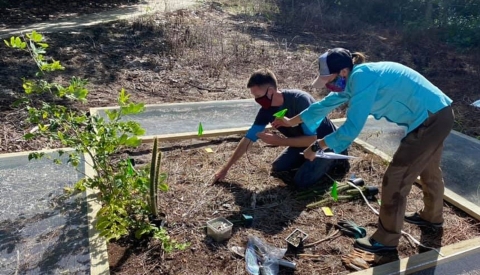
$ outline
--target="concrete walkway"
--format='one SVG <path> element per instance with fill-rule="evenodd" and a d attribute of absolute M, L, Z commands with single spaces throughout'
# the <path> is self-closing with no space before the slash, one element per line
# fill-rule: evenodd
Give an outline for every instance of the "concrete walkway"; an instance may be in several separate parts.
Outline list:
<path fill-rule="evenodd" d="M 22 27 L 12 28 L 0 28 L 0 38 L 4 39 L 16 35 L 23 33 L 31 32 L 33 30 L 40 32 L 52 32 L 79 29 L 85 27 L 122 19 L 130 19 L 153 12 L 167 12 L 189 7 L 199 3 L 199 0 L 144 0 L 139 4 L 130 6 L 126 6 L 118 9 L 94 14 L 88 14 L 76 17 L 62 19 L 50 21 L 43 23 L 36 23 Z"/>

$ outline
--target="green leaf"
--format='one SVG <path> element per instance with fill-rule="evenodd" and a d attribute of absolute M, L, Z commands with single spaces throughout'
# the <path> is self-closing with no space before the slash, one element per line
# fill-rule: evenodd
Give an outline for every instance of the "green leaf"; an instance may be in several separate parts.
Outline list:
<path fill-rule="evenodd" d="M 12 37 L 10 43 L 12 46 L 12 47 L 21 49 L 25 49 L 26 47 L 26 43 L 22 41 L 20 37 Z"/>
<path fill-rule="evenodd" d="M 34 136 L 35 138 L 35 134 L 31 133 L 27 133 L 29 134 L 26 134 L 22 137 L 26 140 L 29 140 L 33 138 Z"/>
<path fill-rule="evenodd" d="M 76 89 L 74 93 L 75 98 L 81 101 L 85 101 L 88 94 L 88 90 L 84 88 L 80 89 Z"/>
<path fill-rule="evenodd" d="M 128 138 L 126 142 L 125 143 L 126 147 L 127 146 L 135 147 L 140 145 L 141 144 L 141 140 L 136 136 L 134 136 L 129 138 Z"/>
<path fill-rule="evenodd" d="M 7 46 L 7 47 L 11 47 L 9 42 L 6 40 L 4 40 L 4 41 Z"/>
<path fill-rule="evenodd" d="M 285 114 L 287 113 L 288 109 L 284 109 L 282 110 L 281 110 L 277 112 L 274 114 L 272 115 L 275 116 L 277 118 L 284 118 Z"/>
<path fill-rule="evenodd" d="M 130 96 L 131 95 L 127 94 L 127 93 L 123 87 L 120 92 L 118 100 L 119 104 L 120 105 L 122 106 L 127 104 Z"/>
<path fill-rule="evenodd" d="M 158 178 L 158 182 L 163 183 L 167 180 L 168 176 L 168 174 L 166 173 L 161 173 Z"/>
<path fill-rule="evenodd" d="M 334 181 L 331 192 L 331 196 L 332 196 L 334 201 L 337 201 L 338 199 L 338 193 L 337 188 L 338 184 L 337 181 Z"/>
<path fill-rule="evenodd" d="M 86 190 L 85 183 L 85 179 L 80 179 L 80 180 L 76 182 L 74 188 L 77 190 L 82 191 L 82 192 Z"/>
<path fill-rule="evenodd" d="M 35 42 L 41 42 L 43 40 L 43 36 L 39 33 L 37 33 L 34 29 L 31 33 L 26 35 L 27 37 Z"/>
<path fill-rule="evenodd" d="M 26 94 L 31 94 L 33 91 L 33 82 L 29 80 L 24 80 L 23 85 L 22 85 Z"/>
<path fill-rule="evenodd" d="M 201 121 L 198 126 L 198 135 L 200 138 L 203 134 L 203 127 Z"/>
<path fill-rule="evenodd" d="M 126 134 L 122 134 L 118 141 L 120 145 L 124 145 L 126 142 L 128 138 L 128 135 Z"/>
<path fill-rule="evenodd" d="M 18 107 L 24 103 L 30 102 L 28 101 L 30 100 L 26 97 L 22 97 L 22 98 L 16 100 L 12 103 L 12 107 Z"/>
<path fill-rule="evenodd" d="M 119 112 L 116 110 L 106 110 L 105 112 L 107 115 L 110 121 L 114 121 L 118 119 L 119 115 Z"/>
<path fill-rule="evenodd" d="M 28 159 L 29 161 L 33 159 L 39 159 L 41 158 L 46 154 L 42 152 L 32 152 L 34 153 L 30 153 L 28 156 Z"/>
<path fill-rule="evenodd" d="M 145 108 L 143 103 L 136 104 L 134 103 L 129 103 L 129 104 L 120 108 L 122 116 L 123 115 L 138 114 L 138 113 L 143 112 Z"/>
<path fill-rule="evenodd" d="M 39 129 L 42 133 L 43 132 L 47 131 L 49 125 L 38 124 Z"/>
<path fill-rule="evenodd" d="M 138 123 L 133 121 L 128 121 L 127 124 L 130 129 L 130 133 L 132 133 L 134 135 L 140 136 L 145 134 L 145 129 L 141 127 L 142 126 Z"/>
<path fill-rule="evenodd" d="M 49 45 L 45 43 L 37 43 L 38 45 L 45 49 L 49 47 Z"/>
<path fill-rule="evenodd" d="M 97 222 L 96 227 L 99 231 L 103 231 L 104 230 L 109 226 L 111 222 L 110 223 L 109 216 L 107 215 L 100 217 Z"/>
<path fill-rule="evenodd" d="M 160 183 L 158 187 L 159 189 L 160 190 L 164 192 L 167 192 L 169 190 L 169 186 L 165 183 L 161 183 L 161 185 Z"/>
<path fill-rule="evenodd" d="M 128 163 L 127 170 L 128 175 L 132 176 L 134 174 L 134 170 L 133 166 L 132 161 L 131 159 L 128 159 L 127 162 Z"/>

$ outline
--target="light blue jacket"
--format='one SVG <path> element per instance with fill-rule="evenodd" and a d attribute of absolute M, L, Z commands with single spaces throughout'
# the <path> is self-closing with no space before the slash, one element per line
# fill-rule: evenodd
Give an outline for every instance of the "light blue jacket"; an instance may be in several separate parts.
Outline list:
<path fill-rule="evenodd" d="M 383 117 L 389 121 L 406 127 L 408 133 L 416 128 L 425 121 L 430 113 L 434 113 L 451 104 L 452 100 L 419 73 L 403 65 L 392 62 L 376 62 L 355 65 L 347 80 L 347 85 L 344 92 L 332 92 L 320 101 L 313 104 L 299 115 L 309 129 L 316 129 L 321 121 L 330 111 L 348 101 L 348 106 L 346 122 L 336 131 L 323 139 L 327 145 L 337 153 L 345 150 L 360 133 L 369 115 L 373 115 L 377 120 Z"/>

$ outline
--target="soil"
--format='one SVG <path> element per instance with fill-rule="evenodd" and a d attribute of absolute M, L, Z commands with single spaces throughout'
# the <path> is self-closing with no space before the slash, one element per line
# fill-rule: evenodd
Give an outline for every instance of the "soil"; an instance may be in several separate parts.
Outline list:
<path fill-rule="evenodd" d="M 407 37 L 392 29 L 355 29 L 348 33 L 315 33 L 291 30 L 269 21 L 261 15 L 245 16 L 218 4 L 207 4 L 196 10 L 183 10 L 163 15 L 151 15 L 133 22 L 119 21 L 68 32 L 47 33 L 49 55 L 62 62 L 67 70 L 52 76 L 54 80 L 65 83 L 72 76 L 89 78 L 89 101 L 86 105 L 73 104 L 74 108 L 85 110 L 92 107 L 116 105 L 116 97 L 121 88 L 125 88 L 135 100 L 150 104 L 157 103 L 250 98 L 245 82 L 251 72 L 259 67 L 270 67 L 276 73 L 281 88 L 299 88 L 310 92 L 318 99 L 323 95 L 321 91 L 312 90 L 309 85 L 316 74 L 315 61 L 319 52 L 337 45 L 367 53 L 370 60 L 389 60 L 401 62 L 419 71 L 453 99 L 456 118 L 455 129 L 476 138 L 480 137 L 480 110 L 469 105 L 478 98 L 477 88 L 480 83 L 480 55 L 476 50 L 458 52 L 451 46 L 430 41 L 427 37 Z M 332 204 L 334 217 L 326 217 L 320 209 L 306 210 L 305 206 L 316 199 L 299 200 L 297 191 L 288 185 L 289 179 L 280 180 L 270 175 L 269 166 L 281 149 L 257 143 L 251 152 L 232 168 L 225 182 L 209 186 L 213 173 L 223 165 L 232 153 L 240 136 L 161 144 L 165 155 L 162 168 L 169 174 L 170 191 L 161 195 L 162 212 L 167 214 L 167 227 L 172 237 L 181 242 L 190 242 L 191 246 L 184 251 L 164 254 L 157 242 L 127 238 L 108 244 L 109 261 L 112 274 L 245 274 L 244 260 L 235 257 L 228 248 L 234 245 L 244 246 L 249 234 L 255 234 L 273 246 L 286 247 L 285 238 L 297 228 L 307 233 L 309 241 L 319 240 L 333 232 L 335 223 L 341 219 L 351 219 L 371 233 L 375 230 L 377 218 L 360 200 Z M 59 146 L 46 140 L 24 141 L 21 137 L 33 127 L 25 121 L 26 113 L 10 105 L 23 94 L 21 77 L 34 77 L 36 67 L 25 53 L 2 48 L 0 66 L 0 153 L 34 150 Z M 345 274 L 351 271 L 342 265 L 340 257 L 352 251 L 353 238 L 340 236 L 307 249 L 308 253 L 322 255 L 316 259 L 298 258 L 290 254 L 287 259 L 297 262 L 296 274 Z M 443 246 L 480 235 L 479 223 L 457 209 L 445 204 L 445 227 L 443 231 L 422 230 L 405 223 L 404 230 L 431 247 Z M 379 158 L 365 152 L 353 144 L 349 154 L 362 157 L 351 161 L 350 172 L 364 179 L 368 185 L 380 186 L 382 176 L 387 164 Z M 243 212 L 253 214 L 254 222 L 251 228 L 234 225 L 232 238 L 223 243 L 217 243 L 205 235 L 205 221 L 221 216 L 238 221 Z M 15 15 L 20 5 L 2 15 L 4 27 L 15 26 L 43 19 L 35 13 L 20 21 Z M 422 191 L 415 185 L 408 198 L 407 210 L 413 211 L 421 208 Z M 125 154 L 133 155 L 138 166 L 148 161 L 151 146 L 144 145 Z M 407 257 L 422 251 L 402 237 L 399 247 L 399 258 Z M 63 12 L 45 11 L 51 20 L 64 16 L 71 11 L 62 5 Z M 78 12 L 90 12 L 104 10 L 99 3 Z M 331 118 L 343 117 L 345 108 L 341 107 L 330 114 Z M 256 196 L 256 210 L 251 209 L 252 195 Z M 332 182 L 326 178 L 319 186 L 328 187 Z M 290 274 L 291 270 L 281 268 L 280 274 Z M 213 148 L 214 154 L 205 152 L 206 147 Z M 41 1 L 30 1 L 30 7 Z M 349 174 L 337 178 L 344 181 Z"/>

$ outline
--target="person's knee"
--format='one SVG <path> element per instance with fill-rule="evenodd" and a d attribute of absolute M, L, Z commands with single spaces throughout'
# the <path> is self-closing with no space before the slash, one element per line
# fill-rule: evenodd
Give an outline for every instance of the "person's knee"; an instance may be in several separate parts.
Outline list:
<path fill-rule="evenodd" d="M 290 165 L 292 164 L 287 162 L 282 159 L 278 159 L 273 162 L 271 166 L 271 171 L 274 172 L 280 172 L 289 171 L 295 168 Z"/>
<path fill-rule="evenodd" d="M 333 162 L 329 160 L 316 159 L 315 161 L 311 162 L 305 162 L 301 168 L 297 172 L 294 178 L 295 185 L 299 188 L 308 188 L 319 182 L 322 177 L 324 177 L 329 170 Z"/>
<path fill-rule="evenodd" d="M 350 164 L 348 160 L 337 160 L 332 166 L 330 170 L 330 172 L 334 177 L 338 177 L 346 175 L 349 172 L 350 168 Z"/>
<path fill-rule="evenodd" d="M 320 175 L 320 178 L 307 176 L 305 174 L 296 172 L 298 173 L 295 174 L 294 181 L 295 187 L 298 189 L 306 189 L 311 187 L 316 183 L 318 182 L 321 177 Z"/>
<path fill-rule="evenodd" d="M 283 166 L 279 161 L 276 161 L 272 163 L 271 167 L 271 171 L 274 172 L 278 172 L 285 171 L 284 167 Z"/>

